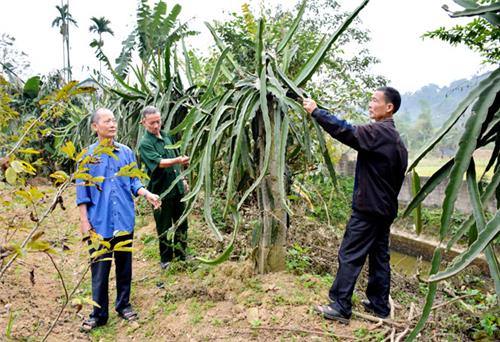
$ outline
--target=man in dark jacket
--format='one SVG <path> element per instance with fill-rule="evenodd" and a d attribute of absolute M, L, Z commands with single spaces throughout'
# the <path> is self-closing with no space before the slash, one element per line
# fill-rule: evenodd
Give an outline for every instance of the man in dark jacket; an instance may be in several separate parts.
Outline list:
<path fill-rule="evenodd" d="M 339 265 L 337 274 L 329 293 L 330 304 L 316 306 L 315 310 L 326 318 L 348 323 L 352 313 L 352 305 L 351 300 L 355 284 L 367 256 L 369 256 L 369 276 L 366 292 L 367 300 L 362 301 L 364 308 L 382 319 L 388 317 L 390 312 L 389 300 L 390 284 L 389 244 L 390 226 L 397 215 L 398 203 L 397 198 L 403 182 L 407 164 L 407 151 L 394 125 L 393 116 L 399 108 L 401 101 L 400 93 L 392 87 L 381 87 L 376 90 L 371 99 L 369 106 L 370 117 L 374 122 L 364 125 L 354 126 L 319 108 L 312 99 L 304 99 L 303 105 L 307 112 L 334 138 L 358 151 L 352 205 L 352 214 L 348 224 L 338 253 Z"/>

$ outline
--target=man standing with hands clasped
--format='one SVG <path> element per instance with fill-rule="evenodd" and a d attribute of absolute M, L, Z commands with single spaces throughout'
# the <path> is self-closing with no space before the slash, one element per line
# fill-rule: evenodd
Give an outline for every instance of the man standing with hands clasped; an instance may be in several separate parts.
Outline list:
<path fill-rule="evenodd" d="M 96 132 L 99 141 L 89 146 L 85 156 L 93 154 L 100 144 L 105 144 L 113 149 L 113 156 L 104 153 L 98 156 L 98 163 L 90 162 L 84 166 L 92 177 L 105 177 L 99 187 L 95 185 L 89 187 L 82 178 L 77 180 L 76 200 L 80 214 L 80 229 L 85 241 L 89 239 L 89 234 L 93 231 L 101 236 L 108 243 L 109 251 L 91 260 L 92 298 L 99 306 L 94 306 L 89 318 L 83 322 L 80 331 L 89 332 L 96 327 L 106 324 L 108 317 L 108 296 L 109 275 L 111 267 L 111 258 L 114 259 L 116 272 L 116 298 L 115 309 L 120 317 L 128 321 L 137 320 L 138 316 L 130 304 L 130 298 L 132 271 L 132 253 L 128 251 L 114 251 L 114 247 L 132 247 L 133 234 L 135 219 L 134 201 L 132 195 L 145 197 L 149 203 L 156 207 L 160 207 L 159 196 L 145 189 L 138 178 L 134 178 L 115 175 L 121 168 L 136 162 L 135 156 L 130 148 L 114 141 L 117 131 L 117 124 L 113 113 L 108 109 L 100 108 L 91 115 L 91 127 Z M 91 247 L 90 251 L 91 255 L 95 250 Z M 103 249 L 103 245 L 98 248 Z"/>
<path fill-rule="evenodd" d="M 178 151 L 168 147 L 173 145 L 172 138 L 161 130 L 161 115 L 157 108 L 148 105 L 142 112 L 142 123 L 146 130 L 139 146 L 141 161 L 145 164 L 147 173 L 150 178 L 148 189 L 155 193 L 161 194 L 167 190 L 181 173 L 181 166 L 189 165 L 189 156 L 178 156 Z M 169 228 L 180 218 L 184 210 L 184 205 L 181 201 L 185 191 L 189 191 L 187 180 L 178 181 L 169 193 L 164 196 L 160 210 L 153 211 L 159 240 L 160 262 L 161 269 L 166 270 L 174 259 L 185 260 L 187 244 L 187 221 L 182 222 L 176 229 L 173 238 L 167 236 Z"/>
<path fill-rule="evenodd" d="M 336 277 L 329 292 L 330 303 L 326 305 L 318 305 L 313 309 L 326 318 L 348 323 L 352 313 L 352 296 L 355 284 L 367 256 L 369 257 L 369 274 L 366 292 L 367 300 L 361 301 L 366 310 L 381 318 L 388 318 L 390 311 L 389 301 L 390 283 L 389 244 L 390 226 L 397 215 L 398 205 L 397 198 L 403 182 L 407 164 L 407 151 L 395 127 L 393 116 L 400 107 L 401 99 L 399 92 L 392 87 L 381 87 L 376 90 L 371 99 L 369 106 L 370 117 L 374 122 L 364 125 L 354 126 L 319 108 L 313 99 L 303 99 L 303 105 L 306 111 L 334 138 L 358 151 L 352 205 L 352 214 L 347 226 L 338 254 L 339 266 Z"/>

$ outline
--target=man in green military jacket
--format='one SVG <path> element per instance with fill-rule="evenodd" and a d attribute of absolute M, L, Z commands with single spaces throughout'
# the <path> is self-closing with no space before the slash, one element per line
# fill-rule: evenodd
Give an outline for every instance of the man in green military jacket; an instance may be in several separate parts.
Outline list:
<path fill-rule="evenodd" d="M 161 130 L 161 115 L 156 107 L 148 106 L 142 111 L 142 124 L 147 129 L 139 145 L 141 160 L 145 165 L 147 173 L 150 179 L 147 189 L 154 193 L 161 194 L 169 188 L 181 172 L 181 166 L 189 165 L 189 156 L 179 156 L 177 150 L 165 147 L 173 144 L 172 138 Z M 187 220 L 178 226 L 172 239 L 167 236 L 168 230 L 180 217 L 184 210 L 184 204 L 180 201 L 188 187 L 186 179 L 178 181 L 171 191 L 164 196 L 160 210 L 154 210 L 154 216 L 159 239 L 160 265 L 162 269 L 167 269 L 173 259 L 185 260 L 187 243 Z"/>

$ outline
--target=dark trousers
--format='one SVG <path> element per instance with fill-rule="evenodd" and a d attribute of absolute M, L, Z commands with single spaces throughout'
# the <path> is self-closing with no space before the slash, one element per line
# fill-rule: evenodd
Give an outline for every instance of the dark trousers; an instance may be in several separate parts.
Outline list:
<path fill-rule="evenodd" d="M 132 253 L 129 251 L 112 251 L 99 256 L 91 261 L 92 294 L 92 298 L 101 308 L 94 306 L 90 317 L 94 318 L 104 325 L 108 319 L 108 313 L 109 297 L 108 293 L 109 283 L 109 275 L 111 267 L 111 260 L 100 261 L 104 259 L 113 258 L 115 262 L 116 278 L 116 295 L 115 310 L 119 313 L 130 306 L 130 297 L 132 273 Z M 133 234 L 114 237 L 110 239 L 104 239 L 111 244 L 111 250 L 120 242 L 130 240 L 130 242 L 120 247 L 132 247 Z M 90 255 L 96 250 L 91 247 Z M 100 250 L 104 247 L 101 245 Z"/>
<path fill-rule="evenodd" d="M 154 211 L 154 215 L 159 241 L 159 249 L 161 262 L 169 262 L 176 258 L 184 260 L 186 256 L 187 238 L 187 231 L 188 227 L 187 220 L 177 227 L 172 237 L 168 232 L 169 228 L 181 217 L 184 210 L 184 203 L 180 201 L 182 197 L 179 195 L 163 201 L 160 209 Z"/>
<path fill-rule="evenodd" d="M 333 301 L 332 306 L 343 315 L 350 317 L 352 313 L 352 296 L 357 279 L 368 255 L 369 259 L 369 274 L 366 294 L 373 306 L 376 313 L 384 316 L 389 314 L 390 270 L 389 240 L 391 220 L 369 217 L 353 212 L 348 224 L 338 253 L 339 267 L 337 274 L 329 293 L 329 297 Z"/>

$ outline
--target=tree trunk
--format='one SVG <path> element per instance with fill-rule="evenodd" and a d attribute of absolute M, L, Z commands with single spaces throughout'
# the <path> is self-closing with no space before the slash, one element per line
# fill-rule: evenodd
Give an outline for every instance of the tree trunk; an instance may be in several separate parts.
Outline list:
<path fill-rule="evenodd" d="M 279 157 L 275 151 L 276 144 L 280 143 L 274 140 L 274 135 L 272 135 L 271 155 L 268 170 L 258 189 L 258 202 L 261 220 L 261 227 L 260 235 L 254 258 L 256 269 L 260 274 L 271 272 L 284 270 L 286 267 L 286 259 L 287 213 L 285 209 L 282 205 L 279 196 Z M 263 168 L 265 152 L 265 130 L 261 111 L 257 115 L 258 135 L 257 144 L 259 170 Z M 275 123 L 272 114 L 270 114 L 271 128 L 273 132 Z M 272 102 L 268 100 L 269 114 L 273 112 Z"/>
<path fill-rule="evenodd" d="M 65 41 L 65 36 L 61 28 L 62 40 L 62 54 L 63 60 L 62 77 L 65 84 L 66 81 L 66 66 Z"/>
<path fill-rule="evenodd" d="M 69 36 L 69 24 L 68 27 L 66 34 L 66 39 L 67 57 L 67 66 L 68 82 L 71 81 L 72 76 L 70 60 L 70 55 Z"/>

